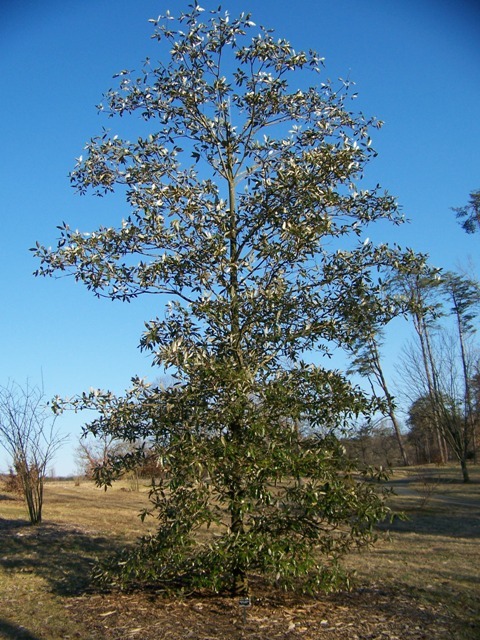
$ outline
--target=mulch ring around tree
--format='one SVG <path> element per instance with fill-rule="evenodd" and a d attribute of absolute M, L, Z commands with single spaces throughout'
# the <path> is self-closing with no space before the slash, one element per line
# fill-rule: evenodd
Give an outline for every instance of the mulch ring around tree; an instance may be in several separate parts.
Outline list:
<path fill-rule="evenodd" d="M 349 592 L 326 596 L 317 599 L 281 593 L 265 592 L 252 599 L 251 606 L 241 607 L 238 599 L 222 597 L 193 597 L 174 599 L 143 592 L 129 593 L 90 594 L 69 599 L 67 606 L 71 616 L 85 624 L 92 632 L 92 638 L 116 639 L 137 638 L 144 640 L 182 640 L 189 638 L 196 640 L 224 639 L 231 640 L 246 638 L 253 640 L 270 640 L 281 638 L 310 640 L 327 639 L 357 640 L 361 639 L 380 640 L 432 639 L 439 640 L 465 637 L 452 615 L 441 605 L 420 605 L 415 595 L 381 588 L 376 585 Z"/>

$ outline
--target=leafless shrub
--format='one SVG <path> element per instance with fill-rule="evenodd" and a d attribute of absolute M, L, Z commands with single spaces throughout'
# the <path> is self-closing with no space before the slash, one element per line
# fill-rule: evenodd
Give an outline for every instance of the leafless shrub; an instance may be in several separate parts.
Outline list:
<path fill-rule="evenodd" d="M 47 408 L 42 389 L 31 385 L 27 382 L 25 387 L 11 381 L 7 386 L 0 387 L 0 444 L 11 458 L 10 481 L 20 488 L 26 503 L 31 524 L 41 523 L 42 513 L 44 483 L 48 465 L 55 453 L 64 441 L 55 426 L 55 417 Z"/>

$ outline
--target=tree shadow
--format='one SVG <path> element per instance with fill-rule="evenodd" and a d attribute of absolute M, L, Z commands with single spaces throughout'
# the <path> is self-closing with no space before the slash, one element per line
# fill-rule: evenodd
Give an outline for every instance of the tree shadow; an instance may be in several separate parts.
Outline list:
<path fill-rule="evenodd" d="M 392 523 L 382 523 L 377 527 L 381 530 L 386 530 L 399 533 L 411 533 L 452 537 L 456 538 L 473 539 L 480 538 L 480 504 L 474 505 L 460 504 L 432 497 L 426 506 L 408 507 L 403 510 L 404 517 L 395 517 Z"/>
<path fill-rule="evenodd" d="M 2 549 L 0 564 L 5 570 L 26 573 L 32 573 L 43 578 L 48 582 L 53 593 L 65 596 L 83 594 L 91 585 L 91 570 L 97 559 L 114 552 L 119 544 L 104 536 L 96 536 L 77 527 L 52 523 L 44 523 L 34 526 L 25 520 L 10 520 L 0 519 L 0 545 Z"/>
<path fill-rule="evenodd" d="M 0 501 L 15 501 L 19 499 L 14 496 L 7 494 L 0 493 Z"/>
<path fill-rule="evenodd" d="M 41 640 L 38 636 L 31 634 L 26 628 L 16 625 L 14 625 L 5 620 L 0 618 L 0 633 L 2 638 L 5 638 L 5 640 Z"/>
<path fill-rule="evenodd" d="M 392 531 L 456 537 L 471 539 L 480 538 L 480 502 L 475 490 L 471 492 L 471 487 L 480 483 L 473 481 L 466 485 L 460 477 L 442 476 L 442 471 L 435 469 L 426 469 L 425 473 L 417 474 L 404 478 L 389 479 L 387 486 L 392 489 L 396 497 L 395 504 L 395 509 L 407 515 L 405 519 L 395 518 L 393 523 L 382 523 L 378 529 Z M 448 488 L 453 486 L 466 486 L 470 490 L 468 494 L 448 492 Z"/>
<path fill-rule="evenodd" d="M 438 474 L 433 471 L 427 471 L 425 473 L 403 478 L 392 478 L 388 480 L 388 485 L 393 488 L 398 487 L 408 487 L 415 484 L 421 483 L 434 484 L 440 486 L 466 486 L 475 486 L 480 484 L 480 482 L 472 478 L 469 483 L 465 483 L 459 473 L 458 477 L 444 476 Z"/>

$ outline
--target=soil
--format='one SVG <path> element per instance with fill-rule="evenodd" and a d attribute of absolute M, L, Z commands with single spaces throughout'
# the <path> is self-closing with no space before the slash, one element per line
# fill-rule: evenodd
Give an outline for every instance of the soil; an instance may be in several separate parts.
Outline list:
<path fill-rule="evenodd" d="M 93 528 L 56 522 L 46 522 L 38 527 L 30 527 L 25 520 L 0 518 L 1 567 L 10 574 L 25 578 L 31 575 L 42 579 L 60 611 L 64 612 L 67 634 L 37 637 L 58 637 L 82 640 L 185 640 L 274 640 L 278 639 L 299 640 L 461 640 L 480 637 L 480 622 L 474 611 L 460 619 L 462 612 L 469 605 L 460 603 L 454 612 L 453 602 L 441 593 L 429 593 L 427 581 L 416 587 L 401 578 L 390 581 L 372 566 L 367 577 L 350 591 L 313 598 L 276 591 L 261 584 L 254 584 L 250 606 L 241 606 L 238 599 L 202 594 L 176 599 L 151 591 L 101 593 L 92 588 L 87 571 L 94 557 L 103 556 L 113 550 L 112 538 Z M 468 542 L 477 538 L 479 534 L 463 526 L 462 533 Z M 0 638 L 32 638 L 37 636 L 9 633 L 3 637 L 0 624 Z M 442 512 L 441 519 L 452 536 L 451 524 Z M 442 559 L 438 556 L 439 575 L 446 570 Z M 5 617 L 15 619 L 15 614 L 5 608 Z M 39 598 L 48 599 L 45 591 L 32 597 Z M 468 508 L 468 516 L 472 521 L 472 510 Z M 421 572 L 421 558 L 416 558 Z M 447 573 L 442 580 L 448 581 Z"/>
<path fill-rule="evenodd" d="M 141 593 L 127 594 L 89 595 L 70 599 L 68 606 L 74 618 L 92 630 L 92 637 L 113 640 L 129 638 L 183 640 L 189 638 L 196 640 L 234 640 L 239 639 L 260 640 L 289 639 L 316 640 L 321 639 L 364 640 L 455 639 L 456 620 L 440 606 L 419 605 L 414 594 L 385 590 L 376 585 L 352 591 L 323 597 L 319 599 L 267 592 L 252 599 L 251 606 L 242 607 L 237 599 L 217 597 L 191 597 L 180 600 L 166 599 L 158 595 Z"/>

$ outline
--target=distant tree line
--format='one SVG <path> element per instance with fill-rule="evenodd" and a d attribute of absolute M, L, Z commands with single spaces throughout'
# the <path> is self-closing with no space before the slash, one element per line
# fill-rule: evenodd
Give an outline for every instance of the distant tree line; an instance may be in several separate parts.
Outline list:
<path fill-rule="evenodd" d="M 468 460 L 476 461 L 480 422 L 480 354 L 476 337 L 480 305 L 480 285 L 472 276 L 432 269 L 428 272 L 395 276 L 386 286 L 386 295 L 392 299 L 403 300 L 406 314 L 413 326 L 413 340 L 404 347 L 400 365 L 397 370 L 402 381 L 398 392 L 394 395 L 384 373 L 381 351 L 384 344 L 384 336 L 381 328 L 373 326 L 371 334 L 357 342 L 352 350 L 352 370 L 369 382 L 373 391 L 382 401 L 384 419 L 379 423 L 362 425 L 349 444 L 364 460 L 381 459 L 384 464 L 441 463 L 454 459 L 460 463 L 464 481 L 469 481 L 467 465 Z M 401 431 L 399 415 L 399 399 L 406 412 L 406 434 Z"/>

